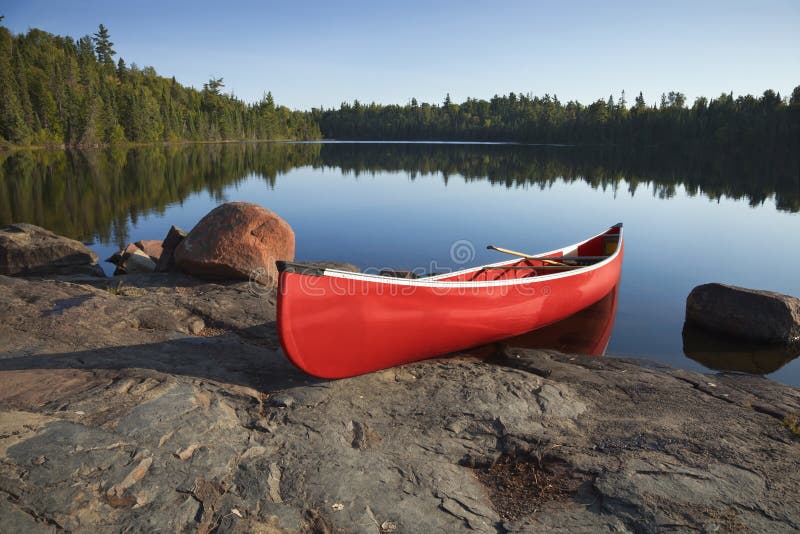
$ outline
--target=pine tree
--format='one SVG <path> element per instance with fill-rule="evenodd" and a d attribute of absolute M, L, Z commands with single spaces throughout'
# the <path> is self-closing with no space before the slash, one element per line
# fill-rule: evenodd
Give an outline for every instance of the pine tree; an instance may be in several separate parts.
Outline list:
<path fill-rule="evenodd" d="M 646 107 L 646 103 L 643 96 L 643 93 L 640 91 L 638 95 L 635 99 L 635 103 L 634 108 L 638 111 L 644 110 Z"/>
<path fill-rule="evenodd" d="M 98 32 L 94 34 L 92 40 L 95 46 L 95 50 L 98 60 L 106 66 L 114 67 L 112 56 L 116 54 L 112 47 L 113 47 L 114 43 L 110 41 L 110 38 L 108 30 L 103 24 L 100 24 Z"/>

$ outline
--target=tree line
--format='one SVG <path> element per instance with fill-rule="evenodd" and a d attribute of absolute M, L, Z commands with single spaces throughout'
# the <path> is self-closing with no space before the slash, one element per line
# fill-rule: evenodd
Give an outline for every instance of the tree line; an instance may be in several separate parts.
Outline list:
<path fill-rule="evenodd" d="M 115 60 L 116 53 L 107 28 L 101 24 L 96 34 L 75 40 L 35 29 L 14 36 L 6 27 L 0 27 L 0 140 L 13 145 L 42 145 L 91 146 L 136 142 L 280 139 L 315 139 L 320 137 L 318 125 L 304 112 L 292 111 L 276 104 L 269 92 L 258 103 L 248 104 L 223 91 L 223 78 L 212 79 L 199 90 L 181 85 L 174 78 L 160 77 L 152 67 L 139 68 L 136 64 L 127 65 L 121 57 Z"/>
<path fill-rule="evenodd" d="M 677 92 L 664 93 L 658 102 L 648 105 L 640 91 L 630 107 L 624 91 L 615 101 L 613 96 L 584 105 L 576 101 L 562 102 L 555 96 L 537 96 L 511 93 L 488 100 L 469 98 L 461 104 L 454 103 L 448 94 L 442 104 L 419 103 L 414 98 L 406 105 L 363 104 L 358 101 L 342 103 L 338 109 L 313 109 L 312 116 L 319 124 L 324 137 L 337 139 L 503 141 L 543 144 L 585 144 L 647 146 L 699 143 L 731 153 L 744 147 L 751 152 L 800 149 L 800 85 L 786 99 L 773 90 L 766 90 L 759 98 L 749 95 L 734 97 L 732 93 L 710 99 L 699 96 L 689 107 L 684 94 Z"/>
<path fill-rule="evenodd" d="M 493 141 L 510 141 L 523 143 L 645 146 L 692 144 L 731 154 L 742 150 L 772 158 L 777 153 L 800 153 L 800 85 L 787 97 L 768 89 L 761 96 L 724 94 L 714 98 L 697 97 L 690 106 L 684 94 L 674 91 L 662 95 L 659 101 L 648 105 L 641 91 L 630 104 L 625 93 L 585 105 L 575 101 L 561 102 L 557 96 L 510 93 L 487 100 L 470 98 L 459 104 L 447 95 L 442 103 L 419 103 L 415 98 L 405 105 L 363 104 L 357 100 L 343 103 L 338 109 L 315 108 L 304 113 L 276 105 L 269 92 L 258 102 L 250 105 L 223 91 L 223 78 L 212 78 L 199 90 L 182 86 L 174 78 L 160 77 L 152 67 L 141 68 L 117 58 L 108 29 L 101 24 L 95 34 L 75 40 L 34 29 L 16 36 L 0 25 L 0 142 L 16 145 L 48 145 L 91 146 L 132 142 L 295 139 Z"/>

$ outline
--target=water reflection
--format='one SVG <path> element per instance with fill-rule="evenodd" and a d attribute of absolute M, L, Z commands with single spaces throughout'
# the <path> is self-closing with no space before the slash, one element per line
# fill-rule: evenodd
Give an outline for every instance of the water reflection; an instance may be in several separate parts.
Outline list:
<path fill-rule="evenodd" d="M 421 175 L 440 174 L 444 180 L 485 180 L 504 187 L 548 187 L 557 181 L 583 181 L 594 187 L 615 190 L 623 183 L 627 189 L 618 194 L 633 194 L 643 185 L 658 197 L 669 198 L 683 185 L 690 195 L 702 194 L 712 198 L 745 198 L 754 206 L 773 198 L 778 210 L 800 211 L 800 176 L 797 159 L 754 161 L 674 150 L 640 151 L 510 145 L 315 143 L 234 143 L 146 147 L 92 151 L 23 151 L 0 153 L 0 224 L 23 221 L 37 224 L 77 239 L 98 239 L 104 243 L 125 243 L 129 224 L 146 214 L 163 212 L 169 205 L 181 202 L 193 193 L 205 191 L 220 199 L 225 188 L 255 175 L 273 187 L 277 176 L 298 167 L 333 168 L 344 174 L 357 175 L 389 171 L 407 172 L 412 180 Z"/>
<path fill-rule="evenodd" d="M 225 187 L 242 181 L 252 174 L 256 174 L 273 186 L 277 175 L 318 159 L 320 145 L 241 144 L 237 143 L 146 147 L 97 151 L 24 151 L 0 154 L 0 224 L 27 222 L 39 225 L 76 239 L 97 239 L 104 243 L 124 244 L 128 239 L 128 223 L 135 223 L 139 217 L 153 213 L 163 213 L 168 206 L 185 200 L 190 194 L 205 191 L 221 200 Z"/>
<path fill-rule="evenodd" d="M 552 349 L 567 353 L 574 353 L 600 356 L 605 354 L 612 332 L 616 315 L 618 298 L 618 285 L 613 290 L 596 303 L 561 321 L 503 341 L 502 343 L 509 347 L 539 349 Z"/>
<path fill-rule="evenodd" d="M 683 330 L 683 351 L 687 357 L 711 369 L 719 371 L 734 371 L 762 375 L 769 374 L 775 372 L 800 355 L 800 346 L 771 346 L 739 340 L 733 340 L 717 336 L 687 324 Z"/>

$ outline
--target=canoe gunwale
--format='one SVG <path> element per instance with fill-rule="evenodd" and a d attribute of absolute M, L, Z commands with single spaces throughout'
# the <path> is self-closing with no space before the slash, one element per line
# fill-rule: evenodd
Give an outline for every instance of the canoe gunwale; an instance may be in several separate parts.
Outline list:
<path fill-rule="evenodd" d="M 278 271 L 283 272 L 290 272 L 305 275 L 338 278 L 391 285 L 411 286 L 441 288 L 490 287 L 542 283 L 557 279 L 575 276 L 602 268 L 613 262 L 619 255 L 622 248 L 624 238 L 622 224 L 618 223 L 601 233 L 574 244 L 550 251 L 535 255 L 544 259 L 549 255 L 561 253 L 580 246 L 592 240 L 605 235 L 612 229 L 619 228 L 619 242 L 614 253 L 598 263 L 567 271 L 539 276 L 490 281 L 441 281 L 442 278 L 448 278 L 486 269 L 499 268 L 526 260 L 520 258 L 479 266 L 428 277 L 416 279 L 407 279 L 363 273 L 356 273 L 334 269 L 306 266 L 289 262 L 278 262 Z"/>

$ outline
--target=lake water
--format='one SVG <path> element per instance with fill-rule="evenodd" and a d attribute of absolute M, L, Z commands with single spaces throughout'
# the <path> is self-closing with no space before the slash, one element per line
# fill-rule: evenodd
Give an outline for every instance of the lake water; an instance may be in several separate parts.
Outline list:
<path fill-rule="evenodd" d="M 413 143 L 247 143 L 211 145 L 191 145 L 81 152 L 36 151 L 0 154 L 0 223 L 30 222 L 90 243 L 103 260 L 128 241 L 163 238 L 171 224 L 188 230 L 219 202 L 240 200 L 258 203 L 279 214 L 295 228 L 298 260 L 347 261 L 364 268 L 447 270 L 507 259 L 485 248 L 490 244 L 533 253 L 549 250 L 584 239 L 619 221 L 625 223 L 626 255 L 619 289 L 616 321 L 606 354 L 643 357 L 686 369 L 730 368 L 760 372 L 787 384 L 800 385 L 800 360 L 780 350 L 754 356 L 738 344 L 715 346 L 696 333 L 682 334 L 686 296 L 695 285 L 712 281 L 800 295 L 800 176 L 796 162 L 733 160 L 692 153 L 648 153 L 579 148 L 489 144 Z M 466 248 L 467 255 L 454 254 L 456 244 Z"/>

